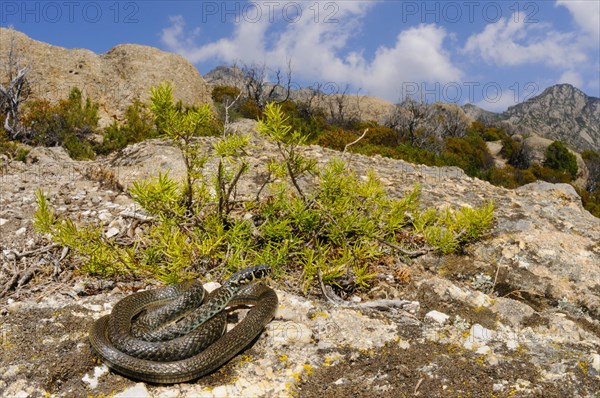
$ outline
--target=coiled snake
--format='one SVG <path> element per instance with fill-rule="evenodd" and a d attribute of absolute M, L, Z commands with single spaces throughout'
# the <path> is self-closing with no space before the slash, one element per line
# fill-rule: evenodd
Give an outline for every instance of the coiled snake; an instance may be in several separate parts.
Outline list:
<path fill-rule="evenodd" d="M 227 362 L 254 340 L 273 317 L 278 305 L 278 299 L 274 290 L 262 284 L 250 282 L 267 276 L 270 271 L 268 266 L 263 265 L 238 271 L 207 297 L 199 282 L 187 282 L 159 289 L 134 293 L 118 302 L 110 314 L 95 321 L 89 332 L 89 340 L 93 349 L 110 368 L 126 376 L 143 381 L 158 383 L 176 383 L 196 379 L 215 370 Z M 225 308 L 241 305 L 254 305 L 241 322 L 224 335 L 227 326 Z"/>

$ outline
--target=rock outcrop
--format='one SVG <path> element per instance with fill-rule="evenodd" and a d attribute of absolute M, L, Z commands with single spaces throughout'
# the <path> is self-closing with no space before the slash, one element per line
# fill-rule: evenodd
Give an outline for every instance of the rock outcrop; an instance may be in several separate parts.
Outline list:
<path fill-rule="evenodd" d="M 28 64 L 31 68 L 28 77 L 32 85 L 33 92 L 31 98 L 42 98 L 54 102 L 67 97 L 71 88 L 76 87 L 80 88 L 84 94 L 100 104 L 100 125 L 105 126 L 116 120 L 122 120 L 125 109 L 136 99 L 148 101 L 150 93 L 150 88 L 164 81 L 172 82 L 175 97 L 188 104 L 211 103 L 209 88 L 195 67 L 181 56 L 144 45 L 125 44 L 114 47 L 104 54 L 98 55 L 86 49 L 68 49 L 33 40 L 24 34 L 10 29 L 0 28 L 0 64 L 6 65 L 8 52 L 12 41 L 23 65 Z M 6 81 L 6 71 L 3 66 L 0 70 L 0 81 Z"/>
<path fill-rule="evenodd" d="M 539 95 L 519 104 L 510 107 L 501 116 L 516 126 L 528 126 L 537 134 L 548 139 L 561 141 L 580 152 L 587 149 L 600 151 L 600 98 L 590 97 L 578 89 L 568 84 L 559 84 L 548 88 Z"/>

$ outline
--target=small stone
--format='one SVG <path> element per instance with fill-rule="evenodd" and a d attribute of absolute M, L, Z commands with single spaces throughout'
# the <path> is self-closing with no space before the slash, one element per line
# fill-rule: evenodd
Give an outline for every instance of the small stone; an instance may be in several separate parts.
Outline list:
<path fill-rule="evenodd" d="M 107 238 L 110 238 L 115 236 L 119 234 L 119 229 L 112 227 L 110 229 L 109 227 L 105 234 Z"/>
<path fill-rule="evenodd" d="M 128 388 L 120 393 L 114 396 L 114 398 L 151 398 L 151 397 L 144 383 L 138 383 L 133 386 Z"/>
<path fill-rule="evenodd" d="M 360 303 L 362 301 L 361 297 L 357 296 L 352 296 L 350 299 L 350 301 L 356 303 Z"/>
<path fill-rule="evenodd" d="M 500 383 L 497 383 L 493 384 L 493 391 L 495 392 L 504 390 L 505 387 L 504 384 Z"/>
<path fill-rule="evenodd" d="M 342 377 L 342 378 L 336 380 L 333 384 L 338 385 L 348 384 L 349 380 L 346 378 Z"/>
<path fill-rule="evenodd" d="M 25 227 L 23 227 L 21 228 L 16 231 L 15 230 L 15 235 L 18 236 L 24 235 L 26 232 L 27 231 Z"/>
<path fill-rule="evenodd" d="M 213 397 L 218 398 L 224 398 L 229 396 L 227 386 L 218 386 L 212 390 L 212 393 Z"/>
<path fill-rule="evenodd" d="M 8 222 L 9 221 L 8 219 L 0 218 L 0 226 L 2 226 Z"/>
<path fill-rule="evenodd" d="M 156 397 L 161 398 L 176 398 L 180 396 L 181 396 L 181 392 L 179 390 L 175 389 L 171 389 L 163 391 Z"/>
<path fill-rule="evenodd" d="M 83 376 L 81 380 L 84 382 L 89 384 L 90 389 L 95 389 L 98 385 L 98 379 L 105 374 L 106 374 L 110 371 L 106 365 L 101 365 L 103 366 L 97 366 L 94 368 L 94 372 L 93 376 L 89 376 L 87 373 Z M 129 395 L 131 396 L 126 396 L 128 397 L 132 397 L 136 395 Z"/>
<path fill-rule="evenodd" d="M 440 324 L 444 325 L 449 318 L 449 315 L 443 313 L 438 311 L 432 310 L 425 315 L 425 319 L 428 319 Z"/>
<path fill-rule="evenodd" d="M 113 218 L 113 217 L 110 212 L 107 211 L 107 210 L 103 210 L 99 212 L 98 216 L 99 220 L 103 222 L 104 224 L 108 224 Z"/>
<path fill-rule="evenodd" d="M 203 285 L 203 286 L 206 291 L 210 293 L 211 292 L 215 290 L 221 286 L 219 283 L 215 282 L 209 282 Z"/>

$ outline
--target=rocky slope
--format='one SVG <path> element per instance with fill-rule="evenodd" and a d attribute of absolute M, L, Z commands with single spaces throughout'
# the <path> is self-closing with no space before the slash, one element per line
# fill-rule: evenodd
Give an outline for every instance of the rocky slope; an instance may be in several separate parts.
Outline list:
<path fill-rule="evenodd" d="M 522 103 L 509 107 L 504 113 L 497 113 L 486 111 L 472 104 L 467 104 L 462 107 L 470 118 L 483 120 L 487 122 L 500 122 L 509 123 L 513 132 L 526 135 L 536 135 L 552 141 L 560 140 L 572 149 L 579 152 L 590 150 L 600 151 L 600 98 L 590 97 L 572 85 L 566 84 L 558 84 L 548 88 L 538 95 Z"/>
<path fill-rule="evenodd" d="M 571 85 L 567 84 L 560 84 L 548 88 L 539 95 L 519 104 L 510 107 L 501 116 L 516 126 L 522 125 L 529 127 L 539 135 L 547 139 L 560 140 L 579 152 L 588 149 L 600 151 L 600 98 L 590 97 Z"/>
<path fill-rule="evenodd" d="M 181 56 L 143 45 L 125 44 L 114 47 L 106 53 L 99 55 L 84 49 L 67 49 L 34 40 L 22 33 L 4 28 L 0 28 L 0 70 L 0 82 L 5 82 L 8 51 L 13 40 L 23 65 L 30 65 L 29 77 L 33 90 L 32 98 L 40 98 L 56 101 L 67 97 L 71 88 L 78 87 L 94 101 L 100 103 L 100 126 L 106 126 L 114 120 L 121 120 L 126 109 L 134 99 L 148 101 L 150 87 L 165 81 L 171 81 L 174 89 L 174 96 L 186 103 L 194 104 L 211 102 L 209 89 L 202 77 L 194 66 Z"/>
<path fill-rule="evenodd" d="M 218 371 L 194 383 L 159 386 L 136 383 L 95 365 L 87 339 L 87 327 L 120 299 L 136 289 L 156 286 L 152 283 L 100 280 L 76 273 L 67 259 L 61 260 L 61 248 L 26 256 L 15 255 L 41 247 L 46 241 L 34 232 L 31 221 L 36 188 L 47 190 L 52 205 L 58 212 L 102 225 L 107 233 L 125 231 L 132 221 L 125 214 L 134 207 L 131 199 L 114 184 L 118 180 L 125 188 L 138 178 L 156 174 L 160 169 L 171 169 L 174 176 L 184 175 L 179 151 L 164 141 L 154 140 L 136 144 L 109 158 L 91 162 L 71 162 L 61 148 L 35 148 L 29 155 L 28 164 L 12 161 L 3 167 L 0 182 L 0 286 L 4 286 L 16 270 L 37 266 L 33 280 L 0 299 L 0 341 L 4 355 L 0 356 L 0 389 L 10 396 L 96 396 L 116 393 L 118 397 L 259 396 L 296 395 L 302 397 L 342 396 L 393 397 L 419 395 L 429 397 L 466 396 L 527 397 L 595 397 L 600 385 L 600 221 L 583 209 L 579 197 L 569 185 L 537 182 L 511 191 L 468 177 L 459 169 L 418 166 L 390 159 L 347 154 L 347 161 L 361 176 L 374 169 L 393 196 L 402 196 L 417 182 L 422 186 L 422 204 L 438 208 L 477 205 L 492 199 L 496 205 L 496 222 L 488 237 L 455 256 L 426 255 L 406 264 L 401 258 L 395 264 L 377 270 L 373 289 L 355 296 L 354 302 L 385 298 L 401 300 L 401 309 L 377 310 L 329 305 L 316 288 L 307 296 L 290 288 L 284 277 L 275 282 L 281 305 L 275 319 L 253 347 Z M 240 188 L 240 196 L 253 196 L 260 181 L 259 172 L 274 151 L 274 144 L 254 137 L 248 174 Z M 322 164 L 340 153 L 311 145 L 302 150 Z M 243 120 L 234 127 L 250 132 L 256 122 Z M 208 151 L 214 138 L 203 138 Z M 408 281 L 400 277 L 402 271 L 410 274 Z"/>

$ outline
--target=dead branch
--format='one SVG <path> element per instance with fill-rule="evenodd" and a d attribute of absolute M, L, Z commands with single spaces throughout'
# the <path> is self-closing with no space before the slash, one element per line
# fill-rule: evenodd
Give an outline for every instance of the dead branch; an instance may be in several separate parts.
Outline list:
<path fill-rule="evenodd" d="M 368 127 L 367 129 L 365 129 L 363 133 L 359 138 L 352 142 L 345 145 L 344 149 L 342 153 L 343 154 L 345 154 L 346 153 L 348 148 L 353 145 L 357 143 L 362 140 L 365 136 L 369 129 Z"/>
<path fill-rule="evenodd" d="M 381 238 L 377 238 L 378 241 L 383 244 L 399 252 L 403 255 L 410 258 L 418 257 L 427 253 L 431 251 L 433 249 L 429 248 L 424 248 L 420 250 L 413 251 L 409 251 L 384 239 Z"/>
<path fill-rule="evenodd" d="M 403 316 L 418 320 L 415 316 L 405 311 L 404 308 L 409 308 L 414 306 L 414 302 L 407 300 L 402 300 L 398 299 L 392 300 L 388 299 L 371 301 L 363 303 L 356 303 L 345 301 L 335 294 L 330 286 L 326 286 L 323 281 L 321 268 L 320 270 L 319 268 L 317 274 L 322 293 L 331 304 L 335 306 L 365 309 L 373 309 L 387 311 L 393 308 L 403 310 Z"/>

